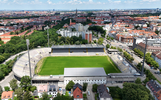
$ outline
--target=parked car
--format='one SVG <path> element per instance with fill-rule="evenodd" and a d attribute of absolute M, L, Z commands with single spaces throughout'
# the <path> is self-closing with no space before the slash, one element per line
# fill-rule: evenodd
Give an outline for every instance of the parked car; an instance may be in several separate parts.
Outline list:
<path fill-rule="evenodd" d="M 158 70 L 157 72 L 153 72 L 156 74 L 160 74 L 160 72 Z"/>
<path fill-rule="evenodd" d="M 90 96 L 90 91 L 87 92 L 88 96 Z"/>

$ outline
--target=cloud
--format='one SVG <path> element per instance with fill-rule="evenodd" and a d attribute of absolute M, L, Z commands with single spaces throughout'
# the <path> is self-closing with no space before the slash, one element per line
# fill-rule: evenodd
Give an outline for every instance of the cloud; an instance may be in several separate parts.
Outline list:
<path fill-rule="evenodd" d="M 80 4 L 84 3 L 80 0 L 71 0 L 66 3 L 73 4 Z"/>
<path fill-rule="evenodd" d="M 128 1 L 124 1 L 124 3 L 137 3 L 135 1 L 129 0 Z"/>
<path fill-rule="evenodd" d="M 0 3 L 7 3 L 8 0 L 0 0 Z"/>
<path fill-rule="evenodd" d="M 89 0 L 89 2 L 93 2 L 93 0 Z"/>
<path fill-rule="evenodd" d="M 42 4 L 42 2 L 38 0 L 34 0 L 29 3 L 33 4 Z"/>
<path fill-rule="evenodd" d="M 121 3 L 121 1 L 120 0 L 116 1 L 112 0 L 108 0 L 109 3 Z"/>
<path fill-rule="evenodd" d="M 121 3 L 121 1 L 113 1 L 113 3 Z"/>
<path fill-rule="evenodd" d="M 144 2 L 156 2 L 161 0 L 141 0 Z"/>
<path fill-rule="evenodd" d="M 49 0 L 47 2 L 48 4 L 52 4 L 53 3 Z"/>

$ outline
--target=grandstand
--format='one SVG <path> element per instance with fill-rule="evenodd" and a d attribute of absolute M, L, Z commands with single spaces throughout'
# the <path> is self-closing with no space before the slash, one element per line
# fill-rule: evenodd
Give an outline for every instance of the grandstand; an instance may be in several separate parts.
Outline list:
<path fill-rule="evenodd" d="M 88 44 L 86 45 L 54 45 L 51 47 L 52 51 L 50 52 L 55 53 L 92 53 L 90 52 L 94 53 L 98 53 L 103 52 L 105 51 L 105 47 L 102 45 L 98 45 Z"/>
<path fill-rule="evenodd" d="M 18 77 L 18 79 L 26 75 L 30 76 L 29 69 L 28 54 L 26 53 L 20 57 L 16 62 L 13 67 L 13 71 L 17 79 Z M 49 52 L 51 52 L 51 48 L 40 48 L 36 49 L 30 50 L 30 55 L 31 69 L 32 76 L 34 76 L 34 72 L 36 65 L 38 62 L 40 60 L 44 57 L 46 57 L 50 55 Z"/>

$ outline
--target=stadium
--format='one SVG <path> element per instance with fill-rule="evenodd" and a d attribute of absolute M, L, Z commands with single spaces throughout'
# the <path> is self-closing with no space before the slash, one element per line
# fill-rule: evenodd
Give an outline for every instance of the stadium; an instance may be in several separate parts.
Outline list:
<path fill-rule="evenodd" d="M 77 83 L 81 83 L 80 84 L 84 82 L 91 83 L 91 84 L 98 83 L 103 84 L 101 83 L 106 83 L 107 78 L 107 74 L 112 73 L 120 73 L 119 69 L 118 69 L 108 56 L 105 53 L 105 47 L 102 45 L 97 45 L 90 44 L 86 45 L 54 45 L 50 48 L 38 48 L 30 50 L 30 56 L 31 68 L 32 82 L 35 83 L 46 83 L 63 82 L 63 84 L 67 84 L 70 80 L 72 80 Z M 16 62 L 13 67 L 13 71 L 16 78 L 19 80 L 24 76 L 30 76 L 29 65 L 28 58 L 28 54 L 27 52 L 21 56 Z M 40 64 L 41 66 L 37 65 Z M 76 72 L 77 70 L 77 73 L 73 73 Z"/>

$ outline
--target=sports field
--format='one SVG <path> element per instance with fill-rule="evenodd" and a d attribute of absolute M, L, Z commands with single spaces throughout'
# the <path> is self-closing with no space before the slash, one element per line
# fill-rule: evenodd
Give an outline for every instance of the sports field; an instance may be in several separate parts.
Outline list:
<path fill-rule="evenodd" d="M 37 71 L 38 69 L 37 74 L 42 75 L 63 75 L 64 73 L 64 68 L 78 68 L 82 67 L 80 68 L 98 67 L 102 67 L 104 68 L 106 73 L 108 74 L 109 73 L 117 73 L 121 72 L 119 70 L 116 66 L 108 56 L 65 56 L 67 57 L 61 56 L 63 57 L 51 57 L 43 58 L 45 59 L 41 60 L 41 64 L 38 66 L 41 66 L 36 69 Z"/>

